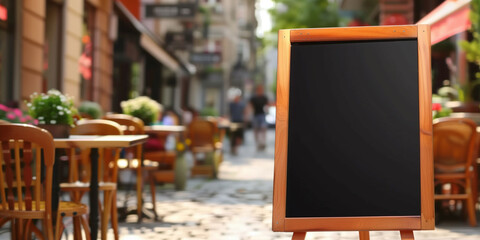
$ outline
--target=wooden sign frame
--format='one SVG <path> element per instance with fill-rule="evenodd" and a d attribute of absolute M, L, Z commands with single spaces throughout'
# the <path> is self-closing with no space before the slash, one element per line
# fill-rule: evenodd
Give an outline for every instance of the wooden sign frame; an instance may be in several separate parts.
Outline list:
<path fill-rule="evenodd" d="M 358 231 L 381 230 L 427 230 L 434 229 L 435 222 L 434 217 L 434 204 L 433 165 L 431 95 L 430 35 L 430 25 L 404 25 L 402 26 L 383 26 L 336 28 L 308 29 L 296 29 L 280 30 L 278 34 L 277 105 L 274 180 L 273 207 L 272 227 L 273 231 L 290 232 L 324 231 Z M 286 212 L 288 130 L 289 114 L 290 64 L 291 44 L 297 42 L 316 42 L 382 40 L 394 40 L 397 39 L 417 39 L 418 45 L 419 126 L 420 158 L 420 180 L 421 214 L 417 216 L 381 216 L 351 217 L 322 217 L 286 218 Z"/>

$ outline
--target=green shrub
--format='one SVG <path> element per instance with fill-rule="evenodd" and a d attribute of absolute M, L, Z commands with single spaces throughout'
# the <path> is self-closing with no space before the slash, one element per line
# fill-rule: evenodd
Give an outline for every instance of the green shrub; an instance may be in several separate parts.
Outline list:
<path fill-rule="evenodd" d="M 94 119 L 98 119 L 102 117 L 103 113 L 103 112 L 100 105 L 98 103 L 89 101 L 83 101 L 80 105 L 78 109 L 79 113 L 85 114 L 89 116 Z"/>

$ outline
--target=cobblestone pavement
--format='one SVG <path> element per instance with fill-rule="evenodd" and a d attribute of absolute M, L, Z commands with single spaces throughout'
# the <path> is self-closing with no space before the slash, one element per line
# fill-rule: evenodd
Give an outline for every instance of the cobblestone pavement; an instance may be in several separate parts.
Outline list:
<path fill-rule="evenodd" d="M 136 215 L 129 215 L 125 222 L 120 222 L 120 239 L 124 240 L 143 239 L 166 239 L 170 240 L 179 239 L 189 240 L 196 239 L 242 240 L 253 239 L 261 240 L 272 239 L 291 239 L 292 233 L 276 233 L 271 231 L 274 142 L 274 130 L 269 130 L 268 135 L 268 146 L 265 152 L 256 152 L 253 143 L 253 135 L 251 131 L 246 131 L 246 144 L 241 147 L 239 156 L 230 156 L 226 150 L 225 159 L 220 168 L 219 179 L 214 180 L 202 178 L 189 179 L 186 191 L 174 191 L 172 186 L 157 187 L 157 212 L 160 218 L 157 222 L 146 218 L 142 223 L 136 223 Z M 443 222 L 433 231 L 415 231 L 415 239 L 449 240 L 454 239 L 480 239 L 480 227 L 471 228 L 463 219 L 453 222 Z M 341 239 L 349 240 L 358 239 L 358 232 L 316 232 L 307 234 L 307 239 L 334 240 Z M 371 232 L 371 240 L 400 239 L 399 232 L 380 231 L 382 232 Z M 146 207 L 151 209 L 150 197 L 147 186 L 144 197 Z M 118 195 L 119 206 L 123 206 L 126 192 L 122 191 Z M 8 233 L 0 234 L 0 239 L 8 239 Z M 114 239 L 110 229 L 108 239 Z M 128 202 L 128 206 L 135 206 L 135 202 Z M 127 199 L 134 201 L 135 197 L 131 196 Z M 71 233 L 67 239 L 72 239 Z"/>
<path fill-rule="evenodd" d="M 124 223 L 120 224 L 121 239 L 223 239 L 227 240 L 268 239 L 291 239 L 292 233 L 275 233 L 271 231 L 274 143 L 274 130 L 269 130 L 268 135 L 268 148 L 262 153 L 256 152 L 253 143 L 253 135 L 251 131 L 246 131 L 246 143 L 239 150 L 239 156 L 230 156 L 226 150 L 225 160 L 221 166 L 218 180 L 212 180 L 199 178 L 189 179 L 186 191 L 175 192 L 172 187 L 166 187 L 157 191 L 157 211 L 162 220 L 155 222 L 145 222 L 141 224 L 131 223 Z M 415 232 L 416 239 L 436 239 L 440 240 L 457 239 L 480 239 L 480 227 L 472 228 L 463 219 L 455 222 L 443 222 L 433 231 L 422 231 Z M 307 234 L 307 239 L 358 239 L 358 232 L 318 232 Z M 400 239 L 399 232 L 381 231 L 383 232 L 371 232 L 371 240 Z M 151 196 L 145 196 L 146 202 Z"/>

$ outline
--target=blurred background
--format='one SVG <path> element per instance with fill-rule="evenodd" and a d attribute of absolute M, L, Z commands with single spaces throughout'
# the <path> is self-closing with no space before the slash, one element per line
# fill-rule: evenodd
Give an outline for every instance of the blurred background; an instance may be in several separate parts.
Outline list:
<path fill-rule="evenodd" d="M 303 1 L 283 0 L 101 0 L 0 0 L 0 103 L 13 107 L 25 107 L 23 103 L 33 92 L 45 92 L 52 87 L 73 97 L 77 106 L 83 101 L 96 101 L 105 112 L 121 112 L 120 102 L 138 96 L 145 95 L 176 111 L 188 108 L 199 112 L 208 107 L 215 110 L 212 114 L 223 116 L 228 115 L 229 90 L 240 90 L 245 100 L 253 94 L 255 85 L 263 85 L 273 108 L 275 99 L 276 65 L 276 31 L 281 28 L 289 28 L 413 24 L 428 15 L 427 22 L 432 24 L 432 35 L 435 39 L 432 46 L 433 93 L 446 86 L 452 91 L 445 90 L 440 94 L 459 101 L 454 107 L 464 102 L 477 102 L 480 98 L 477 81 L 478 61 L 478 47 L 468 46 L 468 42 L 477 39 L 468 29 L 478 32 L 478 21 L 469 21 L 470 1 L 414 0 L 314 0 Z M 274 125 L 274 118 L 269 117 L 269 123 Z"/>

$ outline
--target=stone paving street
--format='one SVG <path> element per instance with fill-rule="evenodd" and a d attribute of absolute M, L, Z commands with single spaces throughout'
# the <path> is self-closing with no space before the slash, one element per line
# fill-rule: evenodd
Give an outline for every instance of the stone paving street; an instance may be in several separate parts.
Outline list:
<path fill-rule="evenodd" d="M 291 233 L 275 233 L 271 231 L 274 143 L 274 130 L 268 130 L 268 147 L 264 153 L 257 153 L 253 144 L 253 135 L 251 131 L 246 131 L 246 143 L 240 150 L 240 156 L 230 156 L 226 150 L 225 161 L 221 164 L 219 180 L 212 180 L 199 178 L 189 179 L 187 191 L 175 192 L 171 186 L 157 191 L 157 209 L 159 215 L 162 219 L 158 222 L 130 223 L 124 223 L 120 224 L 121 239 L 127 240 L 134 239 L 207 239 L 243 240 L 252 239 L 291 239 Z M 459 239 L 480 239 L 480 227 L 472 228 L 463 220 L 455 222 L 442 222 L 435 231 L 414 232 L 416 239 L 436 239 L 440 240 Z M 319 232 L 307 234 L 307 239 L 358 239 L 358 232 Z M 371 240 L 400 239 L 399 232 L 371 232 Z M 145 196 L 146 202 L 151 196 Z"/>
<path fill-rule="evenodd" d="M 253 145 L 253 135 L 251 131 L 246 131 L 246 143 L 240 150 L 240 156 L 230 156 L 226 150 L 225 159 L 220 168 L 219 179 L 215 180 L 200 178 L 189 179 L 186 191 L 174 191 L 172 186 L 167 185 L 157 189 L 157 210 L 160 220 L 156 221 L 146 219 L 141 223 L 136 223 L 136 215 L 130 215 L 126 222 L 120 222 L 120 239 L 125 240 L 144 239 L 171 240 L 180 239 L 184 240 L 201 239 L 236 240 L 255 239 L 259 240 L 276 239 L 291 239 L 292 233 L 275 233 L 271 231 L 272 196 L 274 153 L 274 130 L 268 130 L 268 146 L 265 152 L 257 153 Z M 471 228 L 463 219 L 453 222 L 443 222 L 433 231 L 414 232 L 417 240 L 426 239 L 438 240 L 465 239 L 480 239 L 480 227 Z M 317 232 L 307 234 L 307 239 L 333 240 L 342 239 L 349 240 L 358 239 L 358 232 Z M 371 232 L 371 240 L 400 239 L 399 232 Z M 150 197 L 147 186 L 144 198 L 146 202 L 146 207 L 151 209 Z M 125 192 L 119 192 L 118 203 L 122 207 Z M 0 239 L 9 239 L 9 234 L 4 230 L 0 235 Z M 113 239 L 113 232 L 109 230 L 109 239 Z M 134 206 L 134 201 L 127 204 Z M 71 230 L 68 238 L 72 239 Z M 134 200 L 134 196 L 128 198 Z"/>

